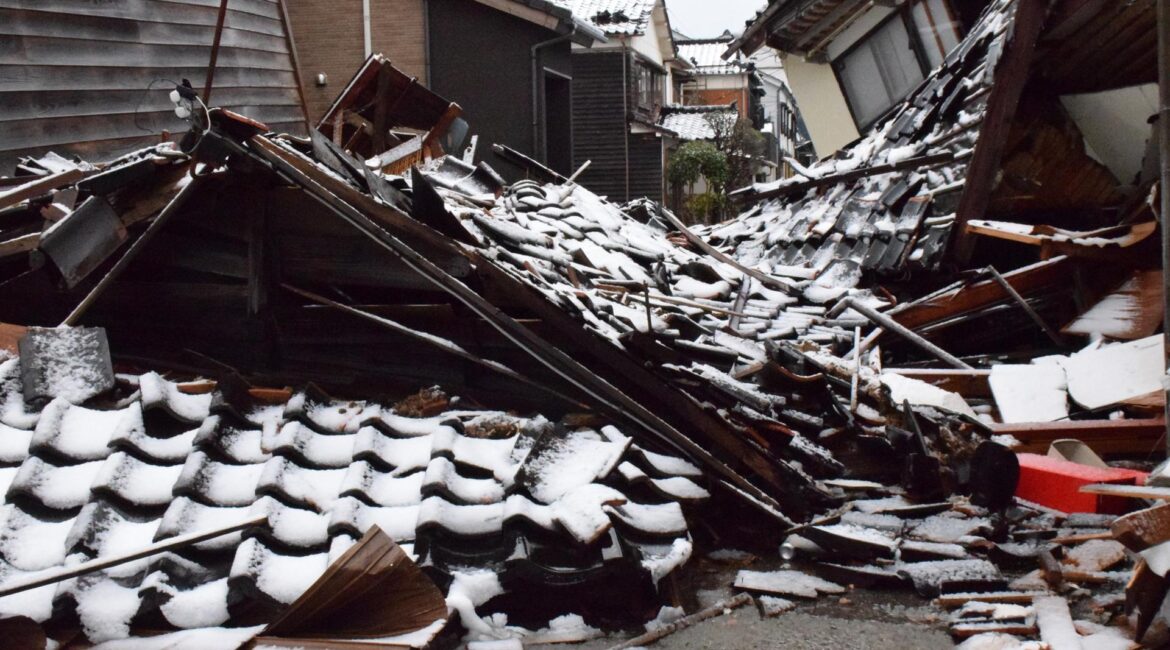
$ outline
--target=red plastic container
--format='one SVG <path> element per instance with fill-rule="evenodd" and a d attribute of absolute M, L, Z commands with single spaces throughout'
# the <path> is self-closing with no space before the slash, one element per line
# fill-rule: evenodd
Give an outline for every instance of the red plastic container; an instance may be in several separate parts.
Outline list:
<path fill-rule="evenodd" d="M 1020 477 L 1016 492 L 1017 497 L 1051 508 L 1068 513 L 1076 512 L 1114 514 L 1123 514 L 1129 510 L 1129 499 L 1089 494 L 1079 492 L 1080 486 L 1097 483 L 1107 483 L 1121 485 L 1143 485 L 1148 473 L 1140 471 L 1110 468 L 1099 468 L 1037 454 L 1022 453 L 1018 455 L 1020 466 Z"/>

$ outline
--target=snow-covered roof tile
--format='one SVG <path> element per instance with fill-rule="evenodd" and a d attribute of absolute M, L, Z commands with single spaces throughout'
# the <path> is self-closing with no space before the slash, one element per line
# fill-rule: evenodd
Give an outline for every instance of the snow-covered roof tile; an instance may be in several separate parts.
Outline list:
<path fill-rule="evenodd" d="M 646 33 L 655 0 L 554 0 L 559 4 L 571 10 L 576 18 L 587 21 L 608 35 L 640 35 Z"/>
<path fill-rule="evenodd" d="M 678 58 L 695 65 L 695 73 L 701 75 L 738 74 L 746 71 L 746 67 L 742 60 L 742 55 L 737 52 L 735 56 L 729 60 L 723 60 L 722 55 L 730 44 L 730 39 L 707 39 L 703 40 L 684 40 L 676 41 L 678 50 Z"/>
<path fill-rule="evenodd" d="M 620 547 L 635 549 L 629 569 L 643 568 L 647 582 L 659 577 L 658 549 L 691 543 L 672 493 L 689 502 L 707 493 L 687 477 L 690 464 L 669 457 L 667 472 L 612 427 L 561 429 L 540 417 L 523 418 L 492 411 L 448 411 L 434 417 L 408 417 L 374 403 L 332 400 L 316 389 L 297 393 L 284 406 L 230 403 L 222 393 L 190 395 L 155 373 L 128 378 L 123 394 L 139 390 L 113 407 L 113 399 L 76 405 L 53 401 L 24 429 L 8 428 L 0 472 L 13 480 L 0 505 L 0 584 L 69 563 L 127 553 L 159 540 L 210 530 L 266 514 L 268 526 L 211 539 L 183 550 L 0 599 L 0 616 L 24 615 L 43 622 L 55 612 L 75 610 L 84 632 L 93 643 L 126 637 L 143 614 L 178 629 L 231 624 L 229 606 L 244 601 L 275 612 L 300 596 L 343 551 L 375 524 L 431 569 L 453 575 L 468 566 L 507 572 L 497 563 L 505 558 L 528 577 L 543 564 L 516 550 L 516 530 L 540 531 L 541 543 L 560 543 L 583 552 L 582 578 L 588 581 L 602 561 L 612 561 L 615 545 L 594 542 L 610 531 L 631 531 L 639 539 L 623 541 Z M 603 482 L 620 481 L 619 464 L 654 482 L 656 505 L 642 504 Z M 0 362 L 0 399 L 23 401 L 19 380 L 19 358 Z M 558 576 L 573 567 L 557 566 Z"/>
<path fill-rule="evenodd" d="M 733 105 L 726 106 L 685 106 L 667 107 L 663 112 L 661 126 L 678 134 L 679 138 L 686 141 L 695 140 L 710 140 L 715 138 L 716 134 L 711 122 L 712 117 L 719 119 L 734 119 L 737 113 Z"/>

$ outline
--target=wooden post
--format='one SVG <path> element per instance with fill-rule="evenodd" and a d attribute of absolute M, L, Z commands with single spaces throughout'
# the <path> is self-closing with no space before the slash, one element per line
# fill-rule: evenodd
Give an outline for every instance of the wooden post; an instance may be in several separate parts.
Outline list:
<path fill-rule="evenodd" d="M 1165 352 L 1170 355 L 1170 301 L 1164 293 L 1170 286 L 1170 198 L 1170 127 L 1170 0 L 1158 0 L 1157 7 L 1158 37 L 1159 111 L 1160 188 L 1159 186 L 1161 222 L 1163 278 L 1163 324 Z M 1165 408 L 1167 426 L 1166 445 L 1170 452 L 1170 392 L 1168 392 Z"/>

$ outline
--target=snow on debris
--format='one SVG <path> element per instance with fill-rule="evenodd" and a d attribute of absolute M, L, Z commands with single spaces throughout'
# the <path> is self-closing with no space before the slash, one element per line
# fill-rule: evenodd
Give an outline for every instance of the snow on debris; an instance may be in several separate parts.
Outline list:
<path fill-rule="evenodd" d="M 374 524 L 438 571 L 464 574 L 452 600 L 466 622 L 498 588 L 502 569 L 492 549 L 483 558 L 461 549 L 457 566 L 443 556 L 445 539 L 481 540 L 476 545 L 492 546 L 507 536 L 506 523 L 523 521 L 571 544 L 592 545 L 608 533 L 613 539 L 589 552 L 628 553 L 647 581 L 656 582 L 686 562 L 693 551 L 683 510 L 668 494 L 673 490 L 701 500 L 707 493 L 681 474 L 694 475 L 698 468 L 678 458 L 634 449 L 618 428 L 559 432 L 544 418 L 516 419 L 506 438 L 474 438 L 461 431 L 501 413 L 457 410 L 436 418 L 410 418 L 375 405 L 307 396 L 281 408 L 238 408 L 233 413 L 260 414 L 250 422 L 214 409 L 209 393 L 193 399 L 156 374 L 131 382 L 140 391 L 118 410 L 103 411 L 57 399 L 17 424 L 39 426 L 36 431 L 5 424 L 3 454 L 19 503 L 0 503 L 0 584 L 86 556 L 104 557 L 149 545 L 152 541 L 235 523 L 261 513 L 269 517 L 267 529 L 251 537 L 236 533 L 200 543 L 190 550 L 193 558 L 230 553 L 230 567 L 168 555 L 163 563 L 135 562 L 72 584 L 65 592 L 52 586 L 0 599 L 0 612 L 46 620 L 55 607 L 75 606 L 85 631 L 92 641 L 114 641 L 131 634 L 130 623 L 142 608 L 156 607 L 165 623 L 176 628 L 214 628 L 229 621 L 228 603 L 253 597 L 270 606 L 290 603 L 306 590 L 336 557 Z M 550 501 L 544 504 L 510 486 L 513 477 L 541 436 L 549 444 L 538 492 Z M 655 501 L 642 504 L 605 483 L 621 464 L 660 488 Z M 545 635 L 584 635 L 571 616 L 551 621 Z M 614 522 L 638 537 L 625 540 Z M 148 567 L 154 569 L 139 584 L 132 581 Z M 116 498 L 119 510 L 110 508 L 107 498 Z"/>
<path fill-rule="evenodd" d="M 817 577 L 793 570 L 763 571 L 740 570 L 737 574 L 734 586 L 739 589 L 806 598 L 815 598 L 821 594 L 839 594 L 845 592 L 845 588 L 839 585 Z"/>

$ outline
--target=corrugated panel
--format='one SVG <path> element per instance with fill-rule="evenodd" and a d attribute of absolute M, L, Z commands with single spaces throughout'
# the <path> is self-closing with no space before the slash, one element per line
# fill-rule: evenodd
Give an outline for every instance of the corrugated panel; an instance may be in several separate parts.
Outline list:
<path fill-rule="evenodd" d="M 616 201 L 626 201 L 626 165 L 625 136 L 627 125 L 623 100 L 623 54 L 619 52 L 607 53 L 582 53 L 573 55 L 573 165 L 576 169 L 588 159 L 593 162 L 580 179 L 581 184 L 595 192 Z"/>
<path fill-rule="evenodd" d="M 99 3 L 83 0 L 0 0 L 0 173 L 9 173 L 18 155 L 36 155 L 51 150 L 101 160 L 158 141 L 162 132 L 181 133 L 188 127 L 174 115 L 168 96 L 173 84 L 186 78 L 199 90 L 205 81 L 220 0 L 106 0 Z M 233 0 L 229 3 L 216 69 L 212 103 L 258 119 L 276 130 L 303 133 L 305 116 L 278 0 Z"/>

